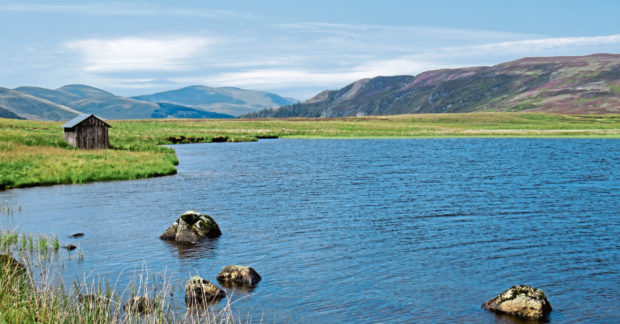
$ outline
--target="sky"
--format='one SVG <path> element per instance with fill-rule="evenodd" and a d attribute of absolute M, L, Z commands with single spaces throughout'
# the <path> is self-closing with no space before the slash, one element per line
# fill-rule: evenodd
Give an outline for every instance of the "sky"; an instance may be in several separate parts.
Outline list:
<path fill-rule="evenodd" d="M 0 87 L 36 86 L 54 89 L 66 84 L 86 84 L 125 96 L 148 94 L 193 85 L 217 87 L 227 86 L 268 91 L 303 101 L 326 89 L 339 89 L 356 80 L 383 75 L 414 75 L 428 70 L 497 64 L 525 57 L 583 55 L 598 53 L 620 53 L 620 1 L 529 0 L 459 1 L 438 0 L 428 1 L 369 1 L 359 0 L 269 1 L 131 1 L 119 2 L 87 1 L 0 1 Z"/>

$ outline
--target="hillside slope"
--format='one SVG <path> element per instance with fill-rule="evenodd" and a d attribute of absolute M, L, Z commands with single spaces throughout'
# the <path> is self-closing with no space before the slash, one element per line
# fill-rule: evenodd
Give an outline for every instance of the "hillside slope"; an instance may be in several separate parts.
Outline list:
<path fill-rule="evenodd" d="M 100 89 L 85 85 L 72 84 L 64 86 L 55 90 L 36 87 L 19 87 L 12 91 L 19 92 L 53 103 L 66 106 L 85 113 L 97 115 L 106 119 L 139 119 L 162 118 L 232 118 L 233 116 L 204 111 L 196 108 L 179 105 L 172 105 L 165 103 L 149 102 L 118 96 Z M 26 119 L 46 120 L 44 116 L 35 116 L 36 108 Z"/>
<path fill-rule="evenodd" d="M 359 80 L 339 90 L 324 91 L 303 103 L 272 109 L 268 109 L 242 116 L 248 118 L 275 117 L 329 117 L 418 113 L 450 113 L 480 111 L 536 111 L 566 113 L 620 113 L 620 54 L 595 54 L 587 56 L 526 58 L 489 67 L 476 67 L 428 71 L 415 76 L 401 76 L 379 77 Z"/>
<path fill-rule="evenodd" d="M 40 120 L 62 121 L 71 119 L 76 116 L 83 113 L 65 106 L 40 98 L 14 90 L 0 87 L 0 116 L 7 118 L 21 119 Z"/>
<path fill-rule="evenodd" d="M 133 99 L 152 102 L 165 102 L 189 106 L 199 109 L 209 111 L 233 115 L 237 116 L 244 113 L 254 112 L 264 108 L 277 107 L 292 104 L 294 101 L 269 92 L 251 90 L 229 87 L 215 88 L 203 86 L 190 86 L 184 88 L 147 95 L 132 97 Z"/>

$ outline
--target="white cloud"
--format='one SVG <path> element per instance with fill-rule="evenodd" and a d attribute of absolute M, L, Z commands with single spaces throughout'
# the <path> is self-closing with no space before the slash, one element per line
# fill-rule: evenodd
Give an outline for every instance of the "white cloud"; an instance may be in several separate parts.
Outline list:
<path fill-rule="evenodd" d="M 415 75 L 425 71 L 446 68 L 456 68 L 477 65 L 491 65 L 526 56 L 571 55 L 569 49 L 577 49 L 589 54 L 598 46 L 615 46 L 620 43 L 620 34 L 605 36 L 526 39 L 513 41 L 493 42 L 474 45 L 447 47 L 434 47 L 409 55 L 393 55 L 396 53 L 386 53 L 386 58 L 382 59 L 372 56 L 360 58 L 343 65 L 319 67 L 303 64 L 303 60 L 298 60 L 301 64 L 293 67 L 284 65 L 262 68 L 253 68 L 249 65 L 245 66 L 240 61 L 237 68 L 244 71 L 222 72 L 205 77 L 175 78 L 177 83 L 198 83 L 219 86 L 233 86 L 266 90 L 300 89 L 305 88 L 312 91 L 297 91 L 296 95 L 301 98 L 309 97 L 321 89 L 330 89 L 339 88 L 360 79 L 378 76 L 406 75 Z M 477 64 L 463 63 L 473 61 Z"/>
<path fill-rule="evenodd" d="M 196 17 L 223 20 L 245 19 L 250 20 L 261 20 L 261 18 L 251 14 L 225 10 L 196 8 L 168 7 L 159 6 L 151 3 L 147 4 L 124 2 L 119 2 L 115 3 L 95 4 L 0 4 L 0 14 L 15 13 L 40 13 L 69 14 L 79 16 L 134 16 L 138 17 L 142 16 L 165 17 Z"/>
<path fill-rule="evenodd" d="M 93 39 L 73 41 L 64 44 L 68 48 L 77 51 L 83 56 L 85 64 L 85 70 L 89 72 L 120 72 L 143 71 L 177 71 L 186 70 L 191 67 L 191 59 L 205 53 L 213 41 L 205 38 L 188 37 L 147 38 L 129 37 L 113 39 Z"/>
<path fill-rule="evenodd" d="M 488 55 L 494 53 L 532 53 L 528 56 L 535 55 L 540 55 L 545 51 L 553 51 L 571 49 L 585 49 L 592 53 L 591 48 L 596 46 L 615 45 L 620 45 L 620 34 L 613 34 L 615 35 L 584 37 L 566 37 L 552 38 L 530 39 L 511 41 L 489 43 L 485 44 L 453 47 L 445 47 L 431 53 L 434 54 L 455 57 L 470 55 Z"/>
<path fill-rule="evenodd" d="M 266 69 L 255 69 L 237 72 L 226 72 L 203 78 L 179 78 L 174 81 L 181 83 L 199 83 L 220 86 L 233 86 L 266 89 L 272 89 L 301 86 L 330 88 L 331 87 L 340 87 L 360 79 L 373 77 L 381 75 L 386 76 L 408 74 L 416 74 L 427 70 L 445 67 L 439 63 L 406 59 L 395 59 L 391 60 L 385 60 L 366 62 L 350 68 L 338 70 L 326 70 L 292 69 L 284 67 L 277 67 Z"/>

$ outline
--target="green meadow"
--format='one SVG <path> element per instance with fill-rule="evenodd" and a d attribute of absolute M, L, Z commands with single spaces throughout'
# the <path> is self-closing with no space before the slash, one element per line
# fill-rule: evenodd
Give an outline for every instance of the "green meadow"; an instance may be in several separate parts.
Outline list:
<path fill-rule="evenodd" d="M 62 123 L 0 119 L 0 189 L 69 183 L 135 179 L 174 174 L 178 163 L 174 150 L 160 145 L 180 143 L 237 142 L 255 141 L 261 138 L 319 138 L 323 139 L 396 138 L 520 137 L 569 138 L 620 138 L 620 115 L 565 115 L 534 113 L 471 113 L 467 114 L 430 114 L 314 119 L 297 118 L 285 119 L 272 119 L 158 120 L 109 121 L 111 149 L 86 151 L 72 148 L 64 142 Z"/>

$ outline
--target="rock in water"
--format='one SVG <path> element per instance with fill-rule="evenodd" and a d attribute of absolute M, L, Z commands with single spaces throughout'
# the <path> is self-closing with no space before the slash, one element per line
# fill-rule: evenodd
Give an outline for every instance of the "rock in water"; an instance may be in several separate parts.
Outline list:
<path fill-rule="evenodd" d="M 261 276 L 252 268 L 248 266 L 234 265 L 228 265 L 221 270 L 217 276 L 218 281 L 229 286 L 253 287 L 261 280 Z"/>
<path fill-rule="evenodd" d="M 177 219 L 160 237 L 162 240 L 173 240 L 182 244 L 194 244 L 204 237 L 214 238 L 220 236 L 221 232 L 218 225 L 212 217 L 206 214 L 201 214 L 193 210 L 189 210 Z"/>
<path fill-rule="evenodd" d="M 209 304 L 214 303 L 225 297 L 226 295 L 225 291 L 208 281 L 198 276 L 192 276 L 187 282 L 185 289 L 185 302 L 187 307 L 202 306 L 206 306 Z"/>
<path fill-rule="evenodd" d="M 141 314 L 148 314 L 152 312 L 156 309 L 156 304 L 154 300 L 150 298 L 141 296 L 138 296 L 133 298 L 128 301 L 123 305 L 123 309 L 128 313 Z"/>
<path fill-rule="evenodd" d="M 482 308 L 496 312 L 530 319 L 541 319 L 547 316 L 552 309 L 550 304 L 542 290 L 531 287 L 527 285 L 514 286 L 492 299 L 483 304 Z"/>

